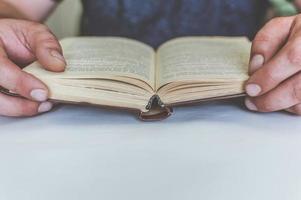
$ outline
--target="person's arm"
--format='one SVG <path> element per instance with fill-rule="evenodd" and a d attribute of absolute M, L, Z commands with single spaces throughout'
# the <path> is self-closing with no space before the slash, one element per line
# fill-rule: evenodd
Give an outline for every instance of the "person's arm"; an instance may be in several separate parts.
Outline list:
<path fill-rule="evenodd" d="M 57 3 L 56 2 L 55 0 L 0 0 L 0 18 L 9 18 L 24 19 L 34 21 L 42 21 L 47 18 L 47 17 L 55 7 Z"/>
<path fill-rule="evenodd" d="M 0 115 L 9 116 L 31 116 L 48 111 L 52 108 L 52 104 L 48 101 L 49 92 L 47 86 L 35 77 L 21 70 L 20 66 L 24 66 L 36 60 L 40 62 L 43 67 L 50 71 L 60 72 L 65 70 L 66 63 L 63 56 L 62 49 L 57 39 L 46 26 L 38 22 L 46 18 L 53 8 L 57 4 L 51 0 L 0 0 L 0 86 L 8 90 L 18 94 L 23 97 L 12 97 L 0 92 Z"/>
<path fill-rule="evenodd" d="M 251 53 L 250 70 L 251 77 L 246 84 L 246 91 L 249 96 L 246 100 L 246 106 L 251 110 L 262 112 L 269 112 L 281 110 L 286 110 L 296 114 L 301 115 L 301 15 L 296 15 L 296 16 L 276 18 L 267 23 L 258 33 L 254 39 Z"/>

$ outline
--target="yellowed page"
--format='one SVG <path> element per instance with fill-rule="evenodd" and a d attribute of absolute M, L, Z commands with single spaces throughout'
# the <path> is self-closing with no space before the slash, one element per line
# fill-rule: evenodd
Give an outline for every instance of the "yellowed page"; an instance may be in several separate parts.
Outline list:
<path fill-rule="evenodd" d="M 129 92 L 128 93 L 124 92 L 119 92 L 112 90 L 103 89 L 95 88 L 88 88 L 83 85 L 83 86 L 78 87 L 78 85 L 70 85 L 62 84 L 52 80 L 45 79 L 44 81 L 46 84 L 51 86 L 50 91 L 51 99 L 56 100 L 77 103 L 81 103 L 79 104 L 85 103 L 98 105 L 115 107 L 122 108 L 128 108 L 137 109 L 146 112 L 146 107 L 148 102 L 152 95 L 147 94 L 145 95 L 137 94 Z"/>
<path fill-rule="evenodd" d="M 124 38 L 112 37 L 77 37 L 75 38 L 68 38 L 61 41 L 67 63 L 66 71 L 62 73 L 52 73 L 42 69 L 39 65 L 39 63 L 35 63 L 24 70 L 30 72 L 34 72 L 34 74 L 46 76 L 49 75 L 55 76 L 55 78 L 110 78 L 120 80 L 120 79 L 129 78 L 142 80 L 154 88 L 155 83 L 155 58 L 155 53 L 152 48 L 140 42 L 133 40 Z"/>
<path fill-rule="evenodd" d="M 157 89 L 166 84 L 173 82 L 197 81 L 210 82 L 225 80 L 233 81 L 244 80 L 248 79 L 248 65 L 250 50 L 250 43 L 246 38 L 212 37 L 183 37 L 185 38 L 174 39 L 164 44 L 159 48 L 157 53 L 156 84 Z"/>

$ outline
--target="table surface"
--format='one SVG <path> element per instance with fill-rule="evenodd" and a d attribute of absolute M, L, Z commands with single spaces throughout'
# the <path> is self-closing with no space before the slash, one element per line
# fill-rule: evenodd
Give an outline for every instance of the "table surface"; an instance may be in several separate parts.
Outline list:
<path fill-rule="evenodd" d="M 269 200 L 301 200 L 301 118 L 284 113 L 261 114 L 245 111 L 240 100 L 234 102 L 227 101 L 206 103 L 195 106 L 176 108 L 173 116 L 165 121 L 148 123 L 138 121 L 134 115 L 125 112 L 105 110 L 97 108 L 66 105 L 58 107 L 55 111 L 38 117 L 21 119 L 0 117 L 0 200 L 84 200 L 114 199 L 146 200 L 161 199 L 184 200 L 196 199 L 217 200 Z"/>

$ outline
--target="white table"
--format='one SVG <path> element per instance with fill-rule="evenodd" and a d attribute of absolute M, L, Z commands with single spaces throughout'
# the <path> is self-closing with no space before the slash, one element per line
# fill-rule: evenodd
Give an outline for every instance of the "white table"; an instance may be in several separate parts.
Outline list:
<path fill-rule="evenodd" d="M 122 199 L 137 200 L 188 200 L 192 199 L 207 200 L 301 200 L 301 118 L 283 113 L 261 114 L 247 112 L 238 103 L 220 102 L 215 102 L 191 107 L 177 108 L 174 115 L 166 121 L 151 123 L 144 123 L 136 120 L 135 116 L 127 113 L 88 107 L 62 106 L 55 111 L 38 117 L 24 119 L 0 118 L 0 200 L 118 200 Z"/>

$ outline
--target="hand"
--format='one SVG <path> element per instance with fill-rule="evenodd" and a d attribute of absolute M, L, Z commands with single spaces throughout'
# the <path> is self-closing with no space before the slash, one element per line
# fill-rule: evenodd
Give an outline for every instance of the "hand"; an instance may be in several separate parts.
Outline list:
<path fill-rule="evenodd" d="M 282 110 L 286 110 L 296 114 L 301 115 L 301 15 L 298 15 L 290 17 L 276 18 L 267 23 L 257 34 L 253 42 L 251 53 L 251 58 L 249 72 L 251 76 L 246 85 L 246 91 L 249 96 L 246 100 L 246 105 L 250 110 L 262 112 L 269 112 Z"/>
<path fill-rule="evenodd" d="M 0 93 L 0 115 L 9 116 L 31 116 L 48 111 L 52 108 L 52 104 L 47 101 L 49 92 L 47 86 L 33 76 L 21 70 L 19 66 L 25 66 L 36 60 L 38 60 L 45 69 L 56 72 L 64 71 L 66 63 L 62 55 L 62 50 L 56 38 L 46 26 L 33 22 L 10 19 L 0 19 L 0 86 L 1 86 L 20 95 L 25 98 L 10 97 Z"/>

